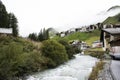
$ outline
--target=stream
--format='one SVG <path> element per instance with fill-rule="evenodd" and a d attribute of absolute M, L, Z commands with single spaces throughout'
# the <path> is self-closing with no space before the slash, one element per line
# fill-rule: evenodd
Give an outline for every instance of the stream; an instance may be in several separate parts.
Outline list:
<path fill-rule="evenodd" d="M 95 58 L 90 56 L 77 54 L 76 56 L 75 54 L 75 58 L 69 61 L 64 64 L 63 64 L 60 66 L 54 69 L 49 69 L 42 72 L 39 72 L 32 75 L 29 75 L 27 78 L 27 80 L 88 80 L 88 78 L 92 70 L 92 68 L 98 60 L 98 59 Z"/>

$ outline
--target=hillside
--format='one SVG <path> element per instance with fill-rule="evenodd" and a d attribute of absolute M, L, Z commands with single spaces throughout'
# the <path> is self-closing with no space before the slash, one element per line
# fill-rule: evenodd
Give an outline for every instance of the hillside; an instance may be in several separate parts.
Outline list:
<path fill-rule="evenodd" d="M 108 12 L 116 9 L 120 9 L 120 6 L 118 5 L 114 5 L 116 6 L 113 6 L 106 11 Z"/>
<path fill-rule="evenodd" d="M 108 17 L 104 22 L 103 20 L 103 24 L 120 24 L 120 13 L 114 16 L 110 17 Z"/>
<path fill-rule="evenodd" d="M 91 45 L 93 41 L 98 40 L 99 40 L 100 32 L 99 30 L 96 30 L 92 32 L 83 32 L 85 33 L 81 32 L 76 32 L 67 36 L 66 36 L 63 38 L 58 37 L 58 36 L 53 39 L 57 39 L 56 40 L 62 39 L 66 39 L 67 41 L 76 40 L 85 41 L 90 45 Z"/>

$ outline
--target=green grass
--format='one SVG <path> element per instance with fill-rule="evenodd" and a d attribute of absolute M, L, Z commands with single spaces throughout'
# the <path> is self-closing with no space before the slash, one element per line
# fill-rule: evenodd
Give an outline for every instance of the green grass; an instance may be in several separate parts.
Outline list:
<path fill-rule="evenodd" d="M 99 40 L 100 38 L 100 30 L 95 30 L 92 32 L 76 32 L 67 36 L 66 36 L 62 38 L 57 36 L 52 39 L 58 40 L 63 39 L 64 39 L 68 41 L 68 42 L 74 40 L 86 41 L 89 45 L 91 45 L 93 41 Z"/>
<path fill-rule="evenodd" d="M 105 24 L 120 24 L 120 13 L 114 16 L 110 17 L 109 17 L 102 23 Z"/>
<path fill-rule="evenodd" d="M 85 40 L 87 44 L 91 46 L 92 45 L 92 41 L 93 42 L 100 39 L 99 36 L 95 36 L 93 37 L 88 38 L 90 39 Z"/>
<path fill-rule="evenodd" d="M 105 62 L 101 61 L 100 61 L 96 63 L 95 68 L 94 66 L 88 80 L 97 80 L 97 78 L 100 70 L 101 71 L 104 67 Z"/>

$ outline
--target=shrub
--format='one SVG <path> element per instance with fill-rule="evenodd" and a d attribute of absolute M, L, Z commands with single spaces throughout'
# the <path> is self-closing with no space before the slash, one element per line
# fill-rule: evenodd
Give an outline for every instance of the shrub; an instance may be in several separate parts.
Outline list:
<path fill-rule="evenodd" d="M 52 40 L 47 40 L 43 42 L 42 48 L 42 52 L 43 56 L 47 57 L 49 62 L 51 63 L 48 63 L 48 67 L 56 67 L 56 66 L 61 64 L 68 60 L 68 55 L 66 53 L 65 47 L 56 41 Z"/>
<path fill-rule="evenodd" d="M 65 40 L 61 40 L 63 39 L 59 40 L 59 44 L 60 43 L 65 46 L 66 52 L 68 55 L 69 60 L 70 59 L 74 57 L 73 55 L 75 54 L 75 48 L 72 47 L 74 46 L 69 45 L 67 41 Z"/>
<path fill-rule="evenodd" d="M 17 76 L 15 75 L 19 72 L 16 70 L 19 64 L 18 60 L 19 62 L 18 58 L 19 54 L 23 53 L 22 52 L 22 48 L 23 50 L 22 46 L 19 45 L 15 43 L 10 43 L 10 45 L 1 47 L 0 50 L 0 77 L 1 75 L 0 80 L 7 80 L 13 78 L 11 77 Z"/>
<path fill-rule="evenodd" d="M 23 41 L 19 39 L 15 38 L 16 39 L 12 38 L 9 38 L 11 39 L 7 41 L 9 42 L 6 42 L 8 37 L 5 37 L 5 40 L 3 37 L 3 39 L 1 38 L 2 43 L 1 41 L 0 44 L 0 80 L 13 80 L 14 77 L 15 78 L 21 76 L 24 76 L 22 75 L 27 74 L 33 72 L 39 71 L 43 69 L 44 68 L 46 68 L 46 65 L 48 61 L 48 59 L 46 59 L 43 55 L 42 57 L 40 51 L 37 50 L 33 44 L 24 40 Z M 15 80 L 17 79 L 14 79 Z"/>
<path fill-rule="evenodd" d="M 29 53 L 24 53 L 19 56 L 19 60 L 20 60 L 19 64 L 20 64 L 17 69 L 18 72 L 19 70 L 18 76 L 22 76 L 23 74 L 27 74 L 32 72 L 36 72 L 42 70 L 42 68 L 44 65 L 45 63 L 46 65 L 46 61 L 44 57 L 42 57 L 40 53 L 36 53 L 33 52 Z"/>

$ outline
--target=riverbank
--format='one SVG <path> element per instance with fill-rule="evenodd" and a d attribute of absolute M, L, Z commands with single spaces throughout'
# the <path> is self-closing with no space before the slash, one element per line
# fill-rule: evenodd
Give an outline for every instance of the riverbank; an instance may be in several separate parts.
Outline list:
<path fill-rule="evenodd" d="M 97 79 L 98 80 L 113 80 L 110 70 L 110 68 L 111 60 L 105 60 L 105 62 L 104 60 L 105 64 L 103 68 L 104 69 L 100 71 L 98 76 Z"/>
<path fill-rule="evenodd" d="M 96 65 L 95 64 L 98 60 L 99 59 L 86 55 L 82 55 L 79 54 L 75 55 L 75 58 L 58 67 L 53 69 L 49 69 L 42 72 L 37 73 L 32 75 L 29 75 L 27 78 L 27 80 L 88 80 L 88 78 L 92 70 L 92 67 Z"/>

